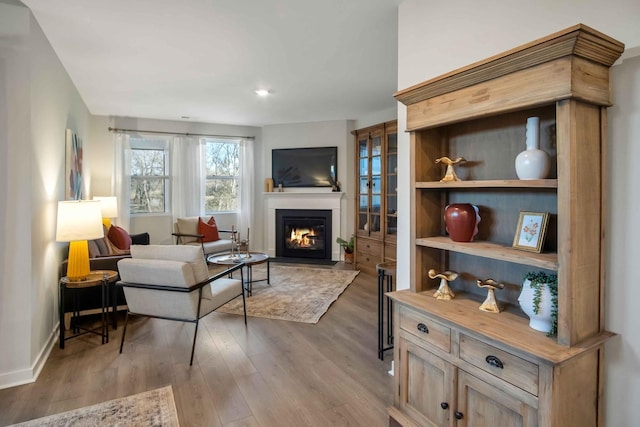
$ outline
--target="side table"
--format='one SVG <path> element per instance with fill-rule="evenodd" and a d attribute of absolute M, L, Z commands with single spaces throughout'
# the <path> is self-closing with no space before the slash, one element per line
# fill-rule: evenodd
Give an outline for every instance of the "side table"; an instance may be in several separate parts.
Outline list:
<path fill-rule="evenodd" d="M 109 270 L 98 270 L 90 272 L 86 279 L 77 281 L 72 281 L 66 276 L 61 278 L 59 284 L 59 302 L 60 332 L 59 345 L 61 349 L 64 349 L 64 344 L 66 340 L 88 333 L 93 333 L 101 336 L 103 344 L 109 340 L 107 314 L 109 303 L 109 283 L 116 280 L 118 276 L 117 271 Z M 81 327 L 76 324 L 79 316 L 78 304 L 78 290 L 96 286 L 101 286 L 101 327 L 92 329 Z M 65 293 L 71 289 L 74 293 L 73 298 L 74 304 L 71 322 L 71 327 L 75 334 L 65 338 L 65 325 L 64 321 L 65 307 Z"/>
<path fill-rule="evenodd" d="M 393 278 L 396 273 L 396 261 L 390 261 L 377 264 L 376 267 L 378 275 L 378 359 L 383 360 L 384 351 L 393 349 L 393 330 L 392 303 L 391 299 L 385 297 L 384 293 L 393 291 Z M 386 343 L 387 347 L 385 347 L 384 333 L 385 325 L 385 301 L 386 303 Z"/>

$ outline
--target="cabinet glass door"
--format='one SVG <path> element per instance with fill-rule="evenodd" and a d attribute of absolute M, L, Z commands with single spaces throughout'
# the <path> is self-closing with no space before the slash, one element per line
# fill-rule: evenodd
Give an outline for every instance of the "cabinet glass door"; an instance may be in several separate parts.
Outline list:
<path fill-rule="evenodd" d="M 372 134 L 368 133 L 358 136 L 357 144 L 358 166 L 358 177 L 357 198 L 358 202 L 357 223 L 357 234 L 365 236 L 372 236 L 381 232 L 382 198 L 382 154 L 383 136 L 382 132 L 376 132 Z"/>
<path fill-rule="evenodd" d="M 357 233 L 361 235 L 368 235 L 368 233 L 365 229 L 366 224 L 368 224 L 369 200 L 369 173 L 370 169 L 369 164 L 369 147 L 368 134 L 358 137 L 358 180 L 357 197 L 358 203 L 357 224 Z"/>
<path fill-rule="evenodd" d="M 395 132 L 387 134 L 387 151 L 386 174 L 386 235 L 397 235 L 397 133 Z"/>
<path fill-rule="evenodd" d="M 370 235 L 377 234 L 381 231 L 382 199 L 382 139 L 383 137 L 382 132 L 377 132 L 371 135 L 371 163 L 370 186 L 370 211 L 368 228 Z"/>

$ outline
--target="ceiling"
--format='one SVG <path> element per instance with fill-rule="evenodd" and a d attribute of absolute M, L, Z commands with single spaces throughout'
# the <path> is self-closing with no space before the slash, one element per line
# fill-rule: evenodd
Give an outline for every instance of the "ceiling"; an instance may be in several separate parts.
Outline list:
<path fill-rule="evenodd" d="M 395 107 L 393 96 L 397 86 L 397 13 L 399 0 L 21 0 L 33 13 L 92 114 L 118 116 L 260 126 L 274 124 L 356 119 Z M 267 89 L 271 94 L 262 98 L 255 94 L 255 89 Z"/>

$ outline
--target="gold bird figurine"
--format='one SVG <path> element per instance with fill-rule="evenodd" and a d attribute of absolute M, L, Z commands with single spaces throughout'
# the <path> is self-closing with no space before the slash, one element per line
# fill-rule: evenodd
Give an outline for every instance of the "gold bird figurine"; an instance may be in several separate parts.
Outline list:
<path fill-rule="evenodd" d="M 441 279 L 439 288 L 437 290 L 433 295 L 436 299 L 441 300 L 451 300 L 455 298 L 455 293 L 449 288 L 448 282 L 455 280 L 458 276 L 458 273 L 451 271 L 445 271 L 441 273 L 437 273 L 433 268 L 428 271 L 428 276 L 432 279 L 439 278 Z"/>
<path fill-rule="evenodd" d="M 496 313 L 500 313 L 501 310 L 495 298 L 494 289 L 503 289 L 505 284 L 499 283 L 492 279 L 488 279 L 483 281 L 477 279 L 477 286 L 481 288 L 488 288 L 488 294 L 485 300 L 479 308 L 479 309 L 487 312 Z"/>
<path fill-rule="evenodd" d="M 458 157 L 453 160 L 448 157 L 442 157 L 435 160 L 435 163 L 442 163 L 448 166 L 446 170 L 445 175 L 439 182 L 448 182 L 461 181 L 456 174 L 453 165 L 460 163 L 464 163 L 466 160 L 462 157 Z"/>

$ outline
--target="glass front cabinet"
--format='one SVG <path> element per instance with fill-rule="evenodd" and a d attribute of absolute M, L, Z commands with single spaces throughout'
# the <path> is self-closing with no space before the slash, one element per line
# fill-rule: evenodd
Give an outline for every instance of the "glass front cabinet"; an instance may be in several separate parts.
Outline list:
<path fill-rule="evenodd" d="M 376 264 L 385 260 L 395 260 L 395 239 L 397 224 L 396 212 L 397 208 L 397 180 L 396 176 L 397 162 L 397 123 L 393 121 L 354 131 L 356 142 L 356 180 L 357 184 L 355 218 L 356 242 L 356 267 L 375 273 Z"/>

